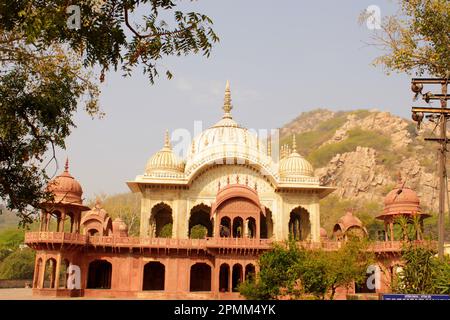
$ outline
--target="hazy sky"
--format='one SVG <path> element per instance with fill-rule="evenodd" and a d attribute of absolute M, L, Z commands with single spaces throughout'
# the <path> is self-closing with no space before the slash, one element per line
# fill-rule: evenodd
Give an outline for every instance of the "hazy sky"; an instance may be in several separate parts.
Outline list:
<path fill-rule="evenodd" d="M 200 0 L 192 4 L 186 2 L 193 10 L 205 13 L 213 19 L 215 28 L 221 40 L 215 47 L 209 60 L 201 55 L 166 59 L 161 63 L 175 74 L 171 81 L 161 77 L 152 87 L 139 70 L 130 78 L 123 78 L 121 72 L 108 74 L 102 87 L 101 104 L 106 116 L 102 120 L 92 119 L 80 109 L 75 119 L 77 126 L 67 141 L 67 150 L 58 151 L 60 166 L 68 154 L 71 164 L 71 172 L 82 184 L 86 199 L 101 193 L 115 193 L 128 191 L 125 182 L 143 173 L 147 159 L 162 146 L 165 129 L 185 128 L 193 132 L 194 120 L 202 120 L 204 129 L 215 123 L 221 116 L 225 81 L 230 80 L 234 108 L 232 113 L 235 119 L 244 126 L 258 129 L 279 127 L 303 112 L 319 107 L 340 110 L 363 108 L 378 108 L 409 118 L 411 102 L 410 78 L 405 75 L 386 76 L 381 69 L 371 66 L 372 59 L 382 52 L 365 44 L 373 31 L 357 22 L 360 13 L 370 5 L 379 5 L 382 15 L 388 15 L 397 10 L 396 2 L 380 0 L 309 1 L 221 0 Z"/>

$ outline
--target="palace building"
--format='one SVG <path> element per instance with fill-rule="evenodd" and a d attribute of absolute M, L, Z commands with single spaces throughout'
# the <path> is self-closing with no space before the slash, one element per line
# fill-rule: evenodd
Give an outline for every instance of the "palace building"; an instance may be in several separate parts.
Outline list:
<path fill-rule="evenodd" d="M 143 173 L 127 183 L 132 192 L 142 194 L 139 237 L 128 236 L 128 226 L 119 218 L 112 220 L 99 201 L 91 208 L 83 205 L 81 184 L 70 175 L 68 162 L 64 171 L 47 186 L 55 197 L 51 203 L 43 203 L 39 231 L 26 233 L 26 243 L 37 251 L 33 285 L 34 295 L 104 297 L 129 297 L 155 299 L 240 299 L 236 288 L 240 282 L 258 273 L 257 259 L 261 253 L 271 248 L 272 243 L 286 240 L 291 236 L 306 248 L 338 249 L 349 234 L 367 236 L 367 231 L 357 217 L 350 211 L 337 222 L 330 238 L 321 226 L 319 200 L 333 192 L 334 188 L 321 185 L 310 163 L 296 151 L 295 135 L 291 147 L 282 146 L 280 160 L 273 156 L 270 139 L 266 142 L 233 120 L 230 88 L 227 81 L 222 119 L 194 138 L 185 159 L 180 159 L 174 152 L 167 132 L 161 150 L 150 157 Z M 415 192 L 400 185 L 386 197 L 386 210 L 379 216 L 386 224 L 386 238 L 373 245 L 382 269 L 386 270 L 381 291 L 386 291 L 402 243 L 393 237 L 392 227 L 394 215 L 421 216 L 419 201 Z M 80 290 L 68 290 L 66 271 L 69 265 L 78 266 L 80 277 Z M 345 292 L 359 291 L 356 287 Z"/>

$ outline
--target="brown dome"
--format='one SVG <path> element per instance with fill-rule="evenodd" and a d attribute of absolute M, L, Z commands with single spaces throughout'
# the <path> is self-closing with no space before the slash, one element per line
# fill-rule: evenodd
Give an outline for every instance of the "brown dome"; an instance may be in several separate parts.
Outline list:
<path fill-rule="evenodd" d="M 388 216 L 399 215 L 412 215 L 419 214 L 429 216 L 426 214 L 421 214 L 420 201 L 418 196 L 416 192 L 409 188 L 404 186 L 404 182 L 403 184 L 400 180 L 397 187 L 388 193 L 385 198 L 384 203 L 384 208 L 383 213 L 378 216 L 377 218 L 382 220 Z"/>
<path fill-rule="evenodd" d="M 413 211 L 415 212 L 420 211 L 420 201 L 415 191 L 406 187 L 399 185 L 394 189 L 387 194 L 384 201 L 385 207 L 385 212 L 406 211 Z"/>
<path fill-rule="evenodd" d="M 46 189 L 54 194 L 54 202 L 57 203 L 69 204 L 82 205 L 82 196 L 83 192 L 82 188 L 80 184 L 74 177 L 70 175 L 69 171 L 69 167 L 68 160 L 66 160 L 65 168 L 64 172 L 49 182 L 49 183 Z"/>
<path fill-rule="evenodd" d="M 363 225 L 361 221 L 356 217 L 355 217 L 351 211 L 348 211 L 345 215 L 340 218 L 337 222 L 334 229 L 336 229 L 338 225 L 344 234 L 348 229 L 352 227 L 356 227 L 363 228 Z"/>

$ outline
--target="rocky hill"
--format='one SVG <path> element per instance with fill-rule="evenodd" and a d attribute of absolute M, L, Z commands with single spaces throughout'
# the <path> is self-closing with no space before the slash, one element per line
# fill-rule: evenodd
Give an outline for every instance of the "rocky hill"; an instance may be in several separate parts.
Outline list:
<path fill-rule="evenodd" d="M 423 207 L 436 212 L 438 205 L 437 151 L 438 145 L 431 142 L 425 142 L 424 138 L 433 134 L 433 124 L 427 123 L 418 131 L 414 122 L 388 113 L 375 110 L 363 110 L 334 112 L 329 110 L 319 109 L 304 113 L 284 126 L 281 131 L 281 144 L 290 143 L 292 134 L 296 134 L 297 147 L 301 154 L 311 162 L 315 169 L 315 173 L 325 185 L 338 187 L 334 195 L 340 199 L 382 203 L 383 197 L 396 185 L 399 172 L 408 186 L 416 190 L 420 197 Z"/>

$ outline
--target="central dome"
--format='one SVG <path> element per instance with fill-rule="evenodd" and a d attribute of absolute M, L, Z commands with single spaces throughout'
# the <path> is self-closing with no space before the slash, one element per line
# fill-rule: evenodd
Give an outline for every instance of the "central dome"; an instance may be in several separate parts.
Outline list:
<path fill-rule="evenodd" d="M 227 81 L 223 108 L 224 114 L 221 120 L 211 127 L 207 129 L 194 138 L 189 149 L 186 162 L 185 173 L 188 175 L 203 164 L 227 159 L 236 158 L 249 160 L 258 163 L 269 163 L 269 158 L 263 151 L 258 137 L 247 129 L 240 126 L 237 122 L 233 120 L 230 112 L 232 108 L 229 82 Z"/>

